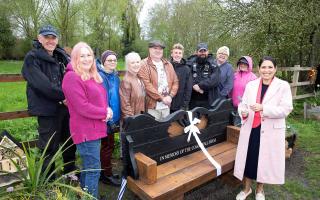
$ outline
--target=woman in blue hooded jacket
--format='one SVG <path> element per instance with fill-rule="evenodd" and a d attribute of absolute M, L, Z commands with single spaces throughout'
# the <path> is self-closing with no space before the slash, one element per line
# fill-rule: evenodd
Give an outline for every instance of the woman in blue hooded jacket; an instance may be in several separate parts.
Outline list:
<path fill-rule="evenodd" d="M 112 184 L 110 185 L 120 186 L 120 180 L 117 176 L 112 173 L 112 168 L 111 159 L 114 148 L 114 133 L 119 132 L 121 110 L 120 109 L 120 99 L 119 90 L 120 80 L 118 74 L 116 70 L 117 64 L 117 56 L 115 52 L 108 50 L 101 55 L 101 64 L 97 59 L 97 65 L 98 71 L 103 80 L 103 85 L 107 92 L 108 106 L 112 109 L 113 113 L 112 119 L 108 120 L 107 123 L 108 136 L 101 140 L 101 150 L 100 155 L 102 172 L 100 178 L 101 181 L 106 184 Z"/>

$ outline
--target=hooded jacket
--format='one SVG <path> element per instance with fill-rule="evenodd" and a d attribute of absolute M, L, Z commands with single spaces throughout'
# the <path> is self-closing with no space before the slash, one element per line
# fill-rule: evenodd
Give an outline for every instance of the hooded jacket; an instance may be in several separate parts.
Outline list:
<path fill-rule="evenodd" d="M 53 56 L 49 55 L 38 40 L 34 40 L 33 45 L 34 48 L 30 51 L 29 51 L 25 57 L 24 62 L 21 73 L 24 78 L 27 82 L 27 90 L 28 110 L 29 114 L 36 116 L 55 116 L 58 107 L 60 102 L 65 99 L 61 86 L 64 73 L 66 66 L 70 59 L 64 50 L 58 46 L 56 48 L 53 53 Z"/>
<path fill-rule="evenodd" d="M 112 109 L 113 113 L 112 119 L 107 121 L 108 126 L 117 125 L 119 125 L 120 121 L 121 112 L 120 107 L 120 97 L 119 92 L 120 80 L 118 74 L 116 70 L 111 73 L 108 73 L 105 71 L 103 66 L 99 60 L 97 60 L 97 68 L 99 73 L 103 80 L 103 86 L 105 89 L 107 93 L 106 98 L 108 101 L 108 106 Z"/>
<path fill-rule="evenodd" d="M 174 111 L 181 109 L 187 109 L 191 98 L 192 88 L 192 79 L 191 72 L 189 68 L 186 64 L 185 58 L 184 60 L 183 57 L 179 64 L 176 62 L 171 58 L 170 62 L 171 62 L 178 78 L 179 82 L 179 87 L 176 95 L 172 100 L 171 106 L 170 109 Z"/>
<path fill-rule="evenodd" d="M 248 71 L 240 71 L 239 67 L 237 66 L 238 67 L 236 73 L 235 71 L 234 78 L 233 89 L 231 93 L 232 99 L 232 100 L 234 107 L 237 107 L 241 100 L 246 86 L 248 82 L 249 82 L 256 79 L 257 78 L 255 74 L 252 72 L 253 66 L 253 62 L 251 57 L 247 56 L 244 56 L 240 58 L 238 62 L 243 58 L 247 60 L 248 64 Z"/>

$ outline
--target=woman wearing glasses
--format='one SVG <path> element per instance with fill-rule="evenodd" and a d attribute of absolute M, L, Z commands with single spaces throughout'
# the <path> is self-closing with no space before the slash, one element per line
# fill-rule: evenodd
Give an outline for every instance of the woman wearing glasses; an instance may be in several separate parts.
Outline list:
<path fill-rule="evenodd" d="M 120 101 L 119 90 L 120 80 L 116 69 L 117 65 L 117 57 L 116 53 L 110 50 L 107 50 L 101 54 L 101 65 L 97 60 L 98 71 L 103 80 L 103 85 L 107 92 L 106 99 L 108 99 L 108 106 L 112 109 L 113 113 L 113 117 L 109 120 L 107 122 L 108 136 L 101 140 L 101 150 L 100 154 L 101 158 L 101 166 L 102 170 L 100 179 L 103 183 L 112 185 L 116 186 L 120 186 L 120 180 L 118 176 L 113 174 L 112 171 L 111 157 L 114 150 L 114 133 L 119 132 L 120 120 Z"/>
<path fill-rule="evenodd" d="M 233 87 L 234 72 L 233 71 L 232 65 L 228 62 L 229 52 L 229 48 L 226 46 L 222 46 L 217 50 L 215 62 L 220 69 L 220 82 L 218 86 L 219 92 L 222 99 L 228 98 L 228 96 Z"/>

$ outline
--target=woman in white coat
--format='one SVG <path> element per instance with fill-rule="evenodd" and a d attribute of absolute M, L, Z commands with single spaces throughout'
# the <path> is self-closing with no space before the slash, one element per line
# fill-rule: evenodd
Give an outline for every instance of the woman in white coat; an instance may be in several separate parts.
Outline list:
<path fill-rule="evenodd" d="M 241 102 L 238 107 L 238 112 L 242 119 L 242 123 L 235 162 L 234 173 L 236 177 L 244 182 L 244 189 L 236 197 L 237 200 L 243 200 L 252 193 L 251 185 L 253 180 L 257 181 L 256 196 L 256 200 L 265 200 L 265 195 L 263 189 L 263 184 L 284 184 L 285 166 L 285 118 L 293 110 L 291 90 L 288 82 L 276 78 L 275 75 L 277 68 L 275 60 L 271 56 L 266 56 L 259 61 L 259 68 L 260 78 L 250 82 L 247 85 Z"/>

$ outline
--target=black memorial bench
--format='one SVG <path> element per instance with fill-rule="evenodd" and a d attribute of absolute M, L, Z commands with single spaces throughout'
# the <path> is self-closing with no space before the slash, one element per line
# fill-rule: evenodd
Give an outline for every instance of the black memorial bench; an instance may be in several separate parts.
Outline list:
<path fill-rule="evenodd" d="M 124 120 L 123 128 L 121 133 L 123 150 L 124 169 L 128 182 L 128 188 L 142 199 L 183 199 L 185 193 L 200 185 L 205 183 L 217 177 L 217 169 L 207 158 L 201 150 L 193 135 L 188 143 L 187 141 L 189 134 L 184 132 L 184 128 L 190 125 L 189 117 L 187 112 L 182 110 L 171 114 L 162 121 L 156 121 L 150 114 L 143 114 L 129 117 Z M 232 116 L 231 113 L 233 109 L 230 100 L 218 101 L 210 110 L 201 107 L 195 108 L 191 111 L 194 118 L 200 119 L 200 123 L 196 125 L 200 131 L 199 138 L 213 159 L 220 164 L 222 173 L 225 173 L 233 169 L 239 132 L 239 128 L 231 125 Z"/>

